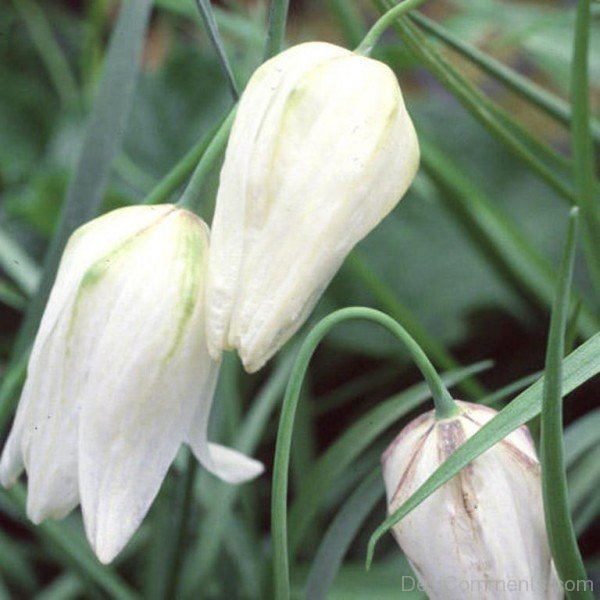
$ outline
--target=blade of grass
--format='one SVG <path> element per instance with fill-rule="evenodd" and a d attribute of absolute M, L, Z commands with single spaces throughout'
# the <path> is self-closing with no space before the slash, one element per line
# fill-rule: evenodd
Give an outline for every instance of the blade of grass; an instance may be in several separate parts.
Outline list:
<path fill-rule="evenodd" d="M 573 164 L 573 173 L 578 201 L 583 217 L 583 238 L 588 271 L 597 293 L 600 297 L 600 205 L 596 192 L 594 154 L 590 125 L 588 58 L 590 19 L 590 0 L 579 0 L 575 25 L 571 71 L 571 86 L 572 120 L 571 125 Z"/>
<path fill-rule="evenodd" d="M 311 565 L 304 592 L 304 599 L 309 600 L 325 600 L 329 589 L 352 541 L 356 536 L 368 516 L 385 494 L 379 465 L 363 481 L 355 490 L 337 513 L 326 532 Z"/>
<path fill-rule="evenodd" d="M 467 234 L 475 245 L 506 282 L 522 296 L 534 305 L 546 309 L 552 305 L 556 280 L 551 264 L 542 257 L 525 236 L 487 195 L 480 187 L 473 183 L 449 157 L 425 137 L 421 135 L 422 164 L 427 174 L 442 192 L 438 198 L 455 218 L 456 222 Z M 583 302 L 577 331 L 586 338 L 598 331 L 599 323 L 596 314 L 587 304 Z"/>
<path fill-rule="evenodd" d="M 586 574 L 574 531 L 569 508 L 564 451 L 562 412 L 562 368 L 566 325 L 568 320 L 570 288 L 573 272 L 575 253 L 578 210 L 573 208 L 570 215 L 564 254 L 561 265 L 556 296 L 552 312 L 548 341 L 542 403 L 541 418 L 540 458 L 542 469 L 542 485 L 546 526 L 551 550 L 557 572 L 562 582 L 586 580 Z M 578 598 L 594 598 L 590 592 L 572 591 L 566 587 L 567 596 L 571 600 Z"/>
<path fill-rule="evenodd" d="M 420 27 L 456 51 L 462 56 L 478 66 L 486 73 L 502 83 L 523 98 L 540 109 L 546 114 L 564 125 L 570 125 L 572 116 L 570 105 L 560 97 L 545 89 L 505 64 L 463 40 L 446 28 L 419 12 L 414 12 L 410 16 Z M 600 123 L 592 120 L 592 130 L 594 139 L 600 143 Z"/>
<path fill-rule="evenodd" d="M 371 564 L 377 541 L 399 521 L 440 487 L 481 454 L 519 427 L 538 415 L 541 409 L 544 380 L 542 378 L 523 392 L 461 446 L 391 515 L 378 527 L 371 537 L 367 555 L 367 567 Z M 563 380 L 562 395 L 564 396 L 575 389 L 600 372 L 600 333 L 597 333 L 568 356 L 563 363 Z"/>
<path fill-rule="evenodd" d="M 73 177 L 69 185 L 58 226 L 46 255 L 39 289 L 28 307 L 24 321 L 13 349 L 8 369 L 14 367 L 28 350 L 33 340 L 51 288 L 64 246 L 73 230 L 96 215 L 100 206 L 113 159 L 118 152 L 133 99 L 136 79 L 146 27 L 152 4 L 151 0 L 123 3 L 108 49 L 104 71 L 87 127 L 83 145 Z M 7 396 L 3 382 L 0 397 L 2 401 L 0 412 L 3 418 L 12 412 L 12 406 L 3 406 L 14 398 Z M 0 428 L 6 424 L 2 420 Z"/>
<path fill-rule="evenodd" d="M 78 578 L 69 573 L 68 573 L 55 578 L 51 584 L 35 595 L 36 600 L 73 600 L 77 598 L 81 598 L 83 592 L 81 584 Z"/>
<path fill-rule="evenodd" d="M 72 568 L 82 579 L 84 583 L 92 582 L 107 593 L 112 598 L 119 600 L 133 600 L 138 598 L 137 594 L 111 569 L 102 565 L 93 554 L 86 542 L 79 536 L 70 531 L 66 525 L 52 521 L 46 521 L 39 525 L 35 525 L 28 520 L 24 520 L 24 522 L 36 536 L 56 549 L 56 557 L 63 560 L 65 565 Z M 0 495 L 8 499 L 13 506 L 23 515 L 25 511 L 26 493 L 22 485 L 18 483 L 7 491 L 0 489 Z"/>
<path fill-rule="evenodd" d="M 228 59 L 224 44 L 219 31 L 211 6 L 210 0 L 196 0 L 203 21 L 208 34 L 218 56 L 221 68 L 226 78 L 228 86 L 235 101 L 239 98 L 239 93 L 236 79 Z"/>
<path fill-rule="evenodd" d="M 529 133 L 483 94 L 442 56 L 433 47 L 408 18 L 400 18 L 395 21 L 395 28 L 405 44 L 449 92 L 453 94 L 470 113 L 487 128 L 496 139 L 507 147 L 547 184 L 569 203 L 574 204 L 576 200 L 573 190 L 560 179 L 549 166 L 528 148 L 521 138 L 525 138 L 529 144 L 534 140 Z M 374 5 L 382 11 L 386 11 L 396 4 L 391 0 L 373 0 Z M 544 149 L 544 157 L 551 160 L 555 153 L 548 148 Z M 513 135 L 512 128 L 520 131 L 520 136 Z M 506 127 L 503 121 L 510 121 L 512 129 Z M 541 143 L 535 143 L 538 150 L 542 147 Z M 497 117 L 502 114 L 502 121 Z"/>
<path fill-rule="evenodd" d="M 269 21 L 267 37 L 265 49 L 265 61 L 282 51 L 284 41 L 286 24 L 288 15 L 289 5 L 289 0 L 271 0 L 269 16 Z"/>

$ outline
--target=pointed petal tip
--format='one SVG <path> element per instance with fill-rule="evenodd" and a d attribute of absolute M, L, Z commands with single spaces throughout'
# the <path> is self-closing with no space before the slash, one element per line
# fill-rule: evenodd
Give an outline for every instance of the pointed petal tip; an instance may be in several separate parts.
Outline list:
<path fill-rule="evenodd" d="M 214 464 L 210 465 L 204 464 L 205 467 L 216 476 L 230 484 L 239 484 L 248 482 L 260 476 L 265 470 L 263 463 L 259 461 L 230 448 L 216 444 L 209 443 L 210 456 Z"/>

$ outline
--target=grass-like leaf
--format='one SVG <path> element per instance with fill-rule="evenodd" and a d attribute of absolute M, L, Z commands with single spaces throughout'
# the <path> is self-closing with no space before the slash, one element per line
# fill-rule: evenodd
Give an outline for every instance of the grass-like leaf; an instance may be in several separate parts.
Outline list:
<path fill-rule="evenodd" d="M 102 565 L 96 558 L 87 544 L 82 537 L 77 535 L 66 526 L 53 521 L 47 521 L 37 526 L 25 519 L 23 522 L 43 541 L 51 545 L 55 548 L 57 556 L 67 565 L 71 567 L 86 583 L 90 581 L 103 590 L 112 598 L 119 600 L 135 600 L 138 596 L 113 570 Z M 22 514 L 25 510 L 26 494 L 25 489 L 20 484 L 16 484 L 11 490 L 5 491 L 0 488 L 0 496 L 5 496 L 17 511 Z"/>
<path fill-rule="evenodd" d="M 199 8 L 202 18 L 211 41 L 217 53 L 222 70 L 225 76 L 230 90 L 235 101 L 237 101 L 239 94 L 238 88 L 235 76 L 228 59 L 224 44 L 219 31 L 213 12 L 211 5 L 210 0 L 197 0 L 197 4 Z"/>
<path fill-rule="evenodd" d="M 567 238 L 550 325 L 542 401 L 540 455 L 542 470 L 542 484 L 546 525 L 549 542 L 557 571 L 562 581 L 581 582 L 586 580 L 586 573 L 578 546 L 570 514 L 565 467 L 562 416 L 562 365 L 564 352 L 565 334 L 569 311 L 569 300 L 576 244 L 577 209 L 573 209 L 570 216 Z M 573 591 L 566 587 L 566 592 L 569 599 L 593 597 L 590 591 Z"/>
<path fill-rule="evenodd" d="M 327 530 L 312 563 L 305 588 L 304 597 L 308 600 L 325 600 L 329 589 L 352 541 L 375 506 L 384 497 L 384 489 L 381 477 L 381 470 L 378 466 L 371 473 L 355 490 L 341 508 Z"/>
<path fill-rule="evenodd" d="M 565 125 L 570 125 L 572 116 L 571 107 L 567 102 L 510 67 L 465 41 L 446 28 L 421 13 L 415 12 L 409 16 L 422 28 L 480 68 L 486 73 L 500 82 L 529 102 L 557 121 Z M 591 126 L 594 139 L 600 142 L 600 123 L 593 120 Z"/>
<path fill-rule="evenodd" d="M 564 437 L 565 447 L 565 463 L 567 468 L 571 466 L 592 448 L 596 446 L 600 446 L 600 407 L 583 416 L 569 426 L 565 431 Z"/>
<path fill-rule="evenodd" d="M 370 539 L 367 557 L 367 566 L 371 563 L 377 541 L 398 522 L 440 487 L 481 454 L 504 438 L 513 431 L 539 414 L 541 409 L 544 382 L 543 377 L 523 392 L 482 428 L 455 451 L 402 505 L 379 526 Z M 562 396 L 566 395 L 600 372 L 600 334 L 599 332 L 568 356 L 563 363 L 563 375 Z"/>

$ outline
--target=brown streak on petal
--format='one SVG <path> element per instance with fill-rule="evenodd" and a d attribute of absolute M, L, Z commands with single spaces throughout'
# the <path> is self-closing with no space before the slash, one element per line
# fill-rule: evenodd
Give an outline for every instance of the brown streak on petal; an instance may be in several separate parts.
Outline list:
<path fill-rule="evenodd" d="M 406 469 L 402 475 L 391 499 L 390 506 L 391 507 L 401 488 L 405 481 L 411 476 L 415 469 L 416 460 L 419 455 L 422 448 L 431 432 L 433 431 L 434 425 L 432 424 L 429 428 L 419 439 L 416 445 L 412 456 L 408 464 Z"/>

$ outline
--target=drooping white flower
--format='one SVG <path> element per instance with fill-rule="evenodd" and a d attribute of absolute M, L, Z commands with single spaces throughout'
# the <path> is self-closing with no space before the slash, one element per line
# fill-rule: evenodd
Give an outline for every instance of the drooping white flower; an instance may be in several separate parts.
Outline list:
<path fill-rule="evenodd" d="M 80 502 L 88 539 L 102 562 L 110 562 L 135 532 L 152 502 L 181 443 L 187 442 L 204 467 L 229 482 L 241 482 L 260 474 L 263 465 L 232 450 L 207 442 L 207 423 L 220 364 L 212 360 L 206 348 L 203 297 L 208 246 L 208 228 L 196 215 L 171 205 L 129 207 L 113 211 L 79 228 L 72 236 L 65 251 L 31 354 L 27 377 L 12 431 L 0 461 L 0 482 L 6 487 L 14 483 L 24 468 L 28 476 L 27 514 L 36 524 L 47 518 L 61 519 Z"/>
<path fill-rule="evenodd" d="M 394 73 L 384 64 L 328 43 L 312 42 L 295 46 L 263 64 L 254 74 L 242 96 L 229 142 L 222 170 L 213 225 L 207 296 L 209 350 L 216 359 L 223 349 L 237 349 L 248 372 L 257 371 L 303 323 L 350 250 L 385 217 L 401 198 L 415 176 L 419 159 L 418 141 Z"/>
<path fill-rule="evenodd" d="M 550 600 L 562 598 L 563 594 L 552 562 L 545 526 L 539 464 L 533 443 L 526 427 L 521 427 L 480 456 L 393 527 L 393 534 L 407 557 L 427 594 L 432 600 L 499 599 L 526 598 L 530 600 Z M 422 415 L 405 427 L 383 454 L 382 461 L 389 513 L 394 512 L 456 449 L 497 414 L 493 409 L 458 401 L 461 412 L 456 418 L 437 420 L 433 412 Z"/>

